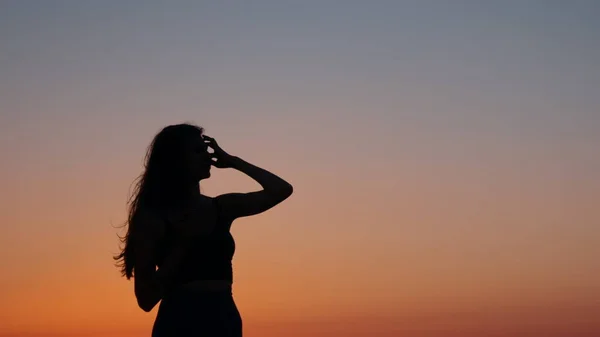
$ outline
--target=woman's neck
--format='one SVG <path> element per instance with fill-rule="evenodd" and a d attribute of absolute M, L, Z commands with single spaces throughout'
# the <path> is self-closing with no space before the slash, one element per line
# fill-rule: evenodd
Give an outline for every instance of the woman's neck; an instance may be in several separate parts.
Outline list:
<path fill-rule="evenodd" d="M 191 184 L 186 187 L 183 191 L 184 195 L 184 200 L 185 200 L 190 203 L 193 203 L 197 201 L 201 196 L 199 185 L 198 183 L 194 183 L 196 184 Z"/>

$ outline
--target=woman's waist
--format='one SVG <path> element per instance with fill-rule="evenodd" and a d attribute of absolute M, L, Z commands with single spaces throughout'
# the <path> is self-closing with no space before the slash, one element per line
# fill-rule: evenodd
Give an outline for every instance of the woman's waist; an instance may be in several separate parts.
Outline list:
<path fill-rule="evenodd" d="M 197 280 L 193 280 L 187 281 L 181 284 L 179 288 L 184 290 L 201 291 L 232 291 L 232 281 L 224 279 L 199 279 Z"/>
<path fill-rule="evenodd" d="M 209 310 L 212 311 L 222 306 L 223 303 L 233 303 L 233 298 L 232 285 L 231 281 L 225 280 L 210 280 L 197 280 L 191 281 L 174 286 L 171 290 L 166 292 L 163 296 L 160 309 L 164 312 L 172 311 L 179 312 L 188 310 L 197 311 Z"/>

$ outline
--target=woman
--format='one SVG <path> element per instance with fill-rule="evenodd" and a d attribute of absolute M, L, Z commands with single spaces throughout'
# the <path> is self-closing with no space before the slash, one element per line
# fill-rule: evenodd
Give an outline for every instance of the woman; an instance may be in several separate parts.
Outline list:
<path fill-rule="evenodd" d="M 223 151 L 214 139 L 203 134 L 203 128 L 187 124 L 179 124 L 166 127 L 156 135 L 149 148 L 146 157 L 145 171 L 138 179 L 135 191 L 130 201 L 126 235 L 122 239 L 124 245 L 120 254 L 114 258 L 119 262 L 122 273 L 127 279 L 134 278 L 134 291 L 139 307 L 148 313 L 161 301 L 152 331 L 152 336 L 185 336 L 242 337 L 242 321 L 232 296 L 232 261 L 235 245 L 230 229 L 232 222 L 238 218 L 258 214 L 273 207 L 289 197 L 293 190 L 290 184 L 273 174 Z M 249 193 L 229 193 L 213 198 L 200 194 L 199 181 L 210 177 L 211 166 L 218 168 L 232 168 L 242 172 L 258 182 L 263 190 Z"/>

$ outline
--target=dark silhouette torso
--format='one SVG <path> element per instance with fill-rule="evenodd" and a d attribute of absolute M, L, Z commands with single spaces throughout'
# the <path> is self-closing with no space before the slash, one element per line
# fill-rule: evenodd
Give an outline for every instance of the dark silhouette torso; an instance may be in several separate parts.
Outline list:
<path fill-rule="evenodd" d="M 192 281 L 205 280 L 224 280 L 233 282 L 232 260 L 235 250 L 235 242 L 230 232 L 231 221 L 228 221 L 222 216 L 216 199 L 210 198 L 215 208 L 216 216 L 215 224 L 208 234 L 197 239 L 182 262 L 181 266 L 175 278 L 175 284 L 184 284 Z M 161 245 L 161 253 L 159 259 L 158 267 L 160 268 L 160 261 L 172 250 L 174 243 L 171 226 L 167 225 L 166 234 Z"/>

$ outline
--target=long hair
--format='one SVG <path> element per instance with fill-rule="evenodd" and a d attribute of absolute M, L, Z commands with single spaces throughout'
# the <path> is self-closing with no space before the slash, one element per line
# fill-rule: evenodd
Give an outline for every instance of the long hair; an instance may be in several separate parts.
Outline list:
<path fill-rule="evenodd" d="M 155 214 L 166 212 L 176 207 L 186 198 L 185 190 L 189 185 L 185 172 L 185 162 L 186 146 L 191 139 L 202 136 L 204 129 L 198 126 L 187 124 L 170 125 L 162 129 L 153 139 L 147 150 L 144 162 L 144 171 L 134 182 L 134 187 L 127 204 L 128 208 L 128 217 L 125 225 L 127 229 L 126 234 L 118 239 L 122 245 L 120 253 L 113 257 L 116 261 L 122 275 L 129 279 L 134 276 L 134 259 L 135 249 L 131 239 L 138 230 L 137 226 L 144 225 L 136 221 L 141 211 L 149 211 Z"/>

